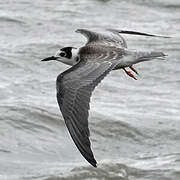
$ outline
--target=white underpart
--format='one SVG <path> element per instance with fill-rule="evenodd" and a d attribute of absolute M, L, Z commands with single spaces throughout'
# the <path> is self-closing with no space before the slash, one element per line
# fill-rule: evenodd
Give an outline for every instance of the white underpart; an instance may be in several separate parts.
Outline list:
<path fill-rule="evenodd" d="M 72 49 L 72 65 L 74 65 L 78 63 L 79 61 L 78 53 L 79 49 L 78 48 L 76 49 Z M 78 61 L 77 62 L 77 60 L 78 60 Z"/>

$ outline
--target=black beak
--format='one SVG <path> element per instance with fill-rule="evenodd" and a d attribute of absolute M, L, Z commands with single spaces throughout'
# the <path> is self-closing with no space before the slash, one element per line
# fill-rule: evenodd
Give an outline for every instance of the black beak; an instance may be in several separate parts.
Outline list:
<path fill-rule="evenodd" d="M 53 56 L 46 58 L 40 61 L 45 61 L 56 60 L 57 58 Z"/>

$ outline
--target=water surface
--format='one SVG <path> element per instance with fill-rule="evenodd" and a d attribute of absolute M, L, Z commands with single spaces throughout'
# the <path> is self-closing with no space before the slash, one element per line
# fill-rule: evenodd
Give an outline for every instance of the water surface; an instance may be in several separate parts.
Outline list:
<path fill-rule="evenodd" d="M 36 179 L 40 180 L 75 179 L 88 179 L 159 180 L 180 180 L 180 174 L 180 67 L 180 24 L 180 0 L 153 0 L 149 1 L 141 0 L 137 2 L 133 1 L 83 0 L 75 1 L 71 0 L 35 1 L 29 1 L 23 0 L 13 1 L 0 2 L 0 84 L 0 128 L 0 179 Z M 172 39 L 166 39 L 123 35 L 127 40 L 129 48 L 134 49 L 162 51 L 168 55 L 167 60 L 142 63 L 135 66 L 140 74 L 137 81 L 126 76 L 123 71 L 113 71 L 93 93 L 89 122 L 93 152 L 98 162 L 98 168 L 91 167 L 82 157 L 72 141 L 68 133 L 56 101 L 55 81 L 58 74 L 69 67 L 57 62 L 41 63 L 41 59 L 52 55 L 62 46 L 70 46 L 81 47 L 85 42 L 85 38 L 74 32 L 77 28 L 88 28 L 94 30 L 99 30 L 107 28 L 112 28 L 134 30 L 150 33 L 172 36 Z"/>

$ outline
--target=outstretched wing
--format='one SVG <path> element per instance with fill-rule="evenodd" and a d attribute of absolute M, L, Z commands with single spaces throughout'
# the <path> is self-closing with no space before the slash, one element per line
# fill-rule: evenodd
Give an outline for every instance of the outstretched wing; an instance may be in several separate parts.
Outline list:
<path fill-rule="evenodd" d="M 147 33 L 145 33 L 136 31 L 122 30 L 112 29 L 108 29 L 106 30 L 112 33 L 108 34 L 104 34 L 91 31 L 84 29 L 78 29 L 75 31 L 82 34 L 87 38 L 87 42 L 86 45 L 96 45 L 113 46 L 121 48 L 127 48 L 127 44 L 125 40 L 120 34 L 140 35 L 143 36 L 159 37 L 164 38 L 171 38 L 167 36 L 156 35 Z"/>
<path fill-rule="evenodd" d="M 96 167 L 96 161 L 94 157 L 92 152 L 89 138 L 88 119 L 88 115 L 89 105 L 91 94 L 94 89 L 99 82 L 110 72 L 112 68 L 112 64 L 108 62 L 103 62 L 102 64 L 96 63 L 92 63 L 84 62 L 74 66 L 68 70 L 58 76 L 57 81 L 57 98 L 59 106 L 65 121 L 66 125 L 73 140 L 81 153 L 89 163 Z"/>
<path fill-rule="evenodd" d="M 57 91 L 57 98 L 59 106 L 70 134 L 74 142 L 81 153 L 89 163 L 96 167 L 96 161 L 93 155 L 89 138 L 88 117 L 89 104 L 91 95 L 94 89 L 100 82 L 116 65 L 116 57 L 118 60 L 121 55 L 116 54 L 112 54 L 108 56 L 102 56 L 103 52 L 99 53 L 100 50 L 97 50 L 98 54 L 96 54 L 92 48 L 84 46 L 80 51 L 80 62 L 58 76 L 56 81 Z M 91 51 L 94 56 L 89 55 Z M 103 58 L 102 61 L 98 59 Z"/>
<path fill-rule="evenodd" d="M 87 42 L 86 45 L 95 45 L 112 46 L 119 47 L 123 48 L 122 47 L 126 48 L 127 46 L 125 39 L 117 33 L 113 31 L 114 32 L 110 31 L 113 32 L 108 34 L 99 33 L 91 31 L 84 29 L 77 29 L 75 32 L 81 33 L 83 35 L 87 38 Z"/>
<path fill-rule="evenodd" d="M 135 31 L 125 30 L 111 29 L 107 29 L 107 30 L 112 32 L 115 33 L 128 34 L 133 35 L 148 36 L 154 37 L 167 38 L 171 38 L 169 36 L 157 35 L 147 33 Z"/>

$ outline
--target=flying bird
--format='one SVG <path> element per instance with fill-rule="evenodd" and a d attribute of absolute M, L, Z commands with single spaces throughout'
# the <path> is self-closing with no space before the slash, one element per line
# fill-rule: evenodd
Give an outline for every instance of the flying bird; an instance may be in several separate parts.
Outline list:
<path fill-rule="evenodd" d="M 123 69 L 127 75 L 135 79 L 137 78 L 131 73 L 138 74 L 133 65 L 140 62 L 147 61 L 154 59 L 162 59 L 166 56 L 163 52 L 149 51 L 140 51 L 130 50 L 127 48 L 127 44 L 124 38 L 119 34 L 121 33 L 135 35 L 139 35 L 157 37 L 162 37 L 167 38 L 169 37 L 149 34 L 140 32 L 132 31 L 121 30 L 111 29 L 107 29 L 106 33 L 101 33 L 95 32 L 85 29 L 77 29 L 76 32 L 80 33 L 87 38 L 87 42 L 84 46 L 80 48 L 71 47 L 64 47 L 57 51 L 55 55 L 44 59 L 41 61 L 48 61 L 53 60 L 61 62 L 73 66 L 68 69 L 62 73 L 58 75 L 56 82 L 57 96 L 57 100 L 66 125 L 71 136 L 73 140 L 80 152 L 83 156 L 92 166 L 97 167 L 97 163 L 94 157 L 93 153 L 91 149 L 91 144 L 89 138 L 88 118 L 90 106 L 89 105 L 91 96 L 93 91 L 98 84 L 102 81 L 105 76 L 113 70 Z M 127 68 L 129 68 L 133 71 L 128 71 Z"/>

